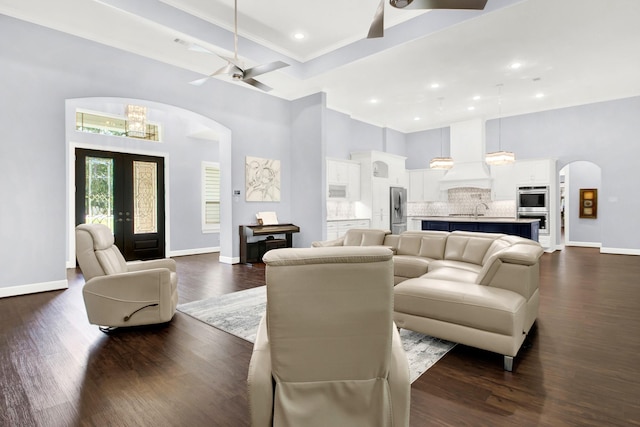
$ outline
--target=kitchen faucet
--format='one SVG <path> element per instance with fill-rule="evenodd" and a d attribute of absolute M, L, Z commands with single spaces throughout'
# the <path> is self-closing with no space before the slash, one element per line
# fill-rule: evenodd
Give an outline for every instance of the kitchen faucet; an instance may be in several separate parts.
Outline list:
<path fill-rule="evenodd" d="M 478 207 L 480 206 L 484 206 L 487 211 L 489 208 L 489 207 L 486 203 L 482 202 L 476 205 L 474 209 L 474 219 L 476 219 L 477 221 L 478 215 Z"/>

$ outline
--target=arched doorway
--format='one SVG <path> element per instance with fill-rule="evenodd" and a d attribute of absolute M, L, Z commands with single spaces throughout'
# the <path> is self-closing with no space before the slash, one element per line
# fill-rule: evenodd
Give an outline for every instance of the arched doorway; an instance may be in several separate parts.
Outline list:
<path fill-rule="evenodd" d="M 597 197 L 602 195 L 597 193 L 602 187 L 602 172 L 600 166 L 588 161 L 575 161 L 564 166 L 559 172 L 559 186 L 560 194 L 559 213 L 561 228 L 561 241 L 564 246 L 601 247 L 602 240 L 601 227 L 597 211 Z M 581 190 L 591 190 L 595 190 L 596 200 L 581 201 Z"/>
<path fill-rule="evenodd" d="M 163 157 L 165 161 L 165 192 L 166 255 L 170 256 L 219 251 L 221 262 L 232 263 L 232 212 L 231 169 L 223 165 L 231 165 L 231 131 L 213 120 L 194 112 L 170 105 L 144 100 L 124 98 L 98 97 L 70 99 L 66 101 L 65 116 L 67 163 L 67 267 L 75 266 L 75 239 L 74 235 L 75 221 L 75 178 L 74 157 L 76 148 L 92 149 Z M 104 113 L 121 114 L 127 104 L 146 106 L 150 120 L 172 125 L 166 126 L 162 140 L 158 142 L 132 141 L 127 138 L 108 137 L 76 131 L 76 111 L 81 109 Z M 220 163 L 220 233 L 205 234 L 201 227 L 200 215 L 202 199 L 201 182 L 201 164 L 212 161 Z"/>

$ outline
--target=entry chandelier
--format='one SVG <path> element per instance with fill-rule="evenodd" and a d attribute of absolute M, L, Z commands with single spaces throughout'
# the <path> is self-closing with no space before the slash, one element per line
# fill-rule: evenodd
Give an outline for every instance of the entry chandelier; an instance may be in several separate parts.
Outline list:
<path fill-rule="evenodd" d="M 485 160 L 488 165 L 502 165 L 511 163 L 515 162 L 515 153 L 508 151 L 503 151 L 501 148 L 501 94 L 502 84 L 498 84 L 498 135 L 499 151 L 488 153 L 486 155 Z"/>
<path fill-rule="evenodd" d="M 125 110 L 126 122 L 126 128 L 127 136 L 143 138 L 146 137 L 146 107 L 135 105 L 127 105 Z"/>

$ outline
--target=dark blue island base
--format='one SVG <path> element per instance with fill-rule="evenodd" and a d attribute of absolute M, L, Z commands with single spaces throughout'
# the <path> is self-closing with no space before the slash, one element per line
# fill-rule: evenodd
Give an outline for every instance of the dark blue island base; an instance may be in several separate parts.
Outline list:
<path fill-rule="evenodd" d="M 478 232 L 499 233 L 515 235 L 537 241 L 539 240 L 539 220 L 519 220 L 508 218 L 501 219 L 499 218 L 485 218 L 475 219 L 457 218 L 453 219 L 444 217 L 443 219 L 430 218 L 422 220 L 421 230 L 458 231 L 471 231 Z"/>

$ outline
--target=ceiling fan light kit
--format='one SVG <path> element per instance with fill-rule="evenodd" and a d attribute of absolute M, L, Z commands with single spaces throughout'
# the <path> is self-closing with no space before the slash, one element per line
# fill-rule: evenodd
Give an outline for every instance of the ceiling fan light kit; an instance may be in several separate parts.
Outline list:
<path fill-rule="evenodd" d="M 410 10 L 421 9 L 429 10 L 436 9 L 459 9 L 480 10 L 484 9 L 488 0 L 389 0 L 389 4 L 393 7 L 399 9 L 406 9 Z M 379 38 L 384 36 L 384 4 L 385 0 L 381 0 L 374 16 L 367 38 Z"/>
<path fill-rule="evenodd" d="M 275 61 L 270 63 L 258 65 L 251 68 L 244 68 L 244 64 L 238 59 L 238 15 L 237 0 L 234 0 L 234 57 L 232 58 L 222 56 L 203 47 L 198 45 L 189 43 L 183 40 L 176 38 L 175 42 L 185 45 L 188 49 L 193 51 L 207 53 L 215 55 L 227 61 L 227 64 L 210 75 L 206 77 L 192 81 L 190 84 L 199 86 L 206 82 L 209 78 L 221 75 L 228 75 L 234 80 L 239 81 L 252 86 L 263 91 L 268 92 L 272 90 L 271 87 L 253 78 L 255 77 L 290 65 L 282 61 Z"/>

